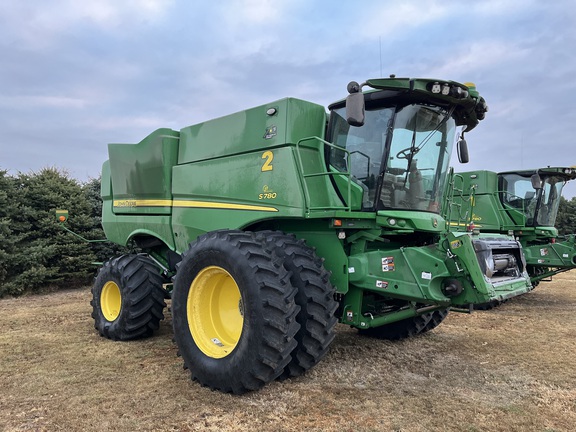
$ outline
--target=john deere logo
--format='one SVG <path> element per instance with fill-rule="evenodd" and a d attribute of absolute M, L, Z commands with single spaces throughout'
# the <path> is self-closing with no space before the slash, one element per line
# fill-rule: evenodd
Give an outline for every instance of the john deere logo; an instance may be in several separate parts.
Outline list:
<path fill-rule="evenodd" d="M 462 246 L 462 242 L 459 240 L 454 240 L 450 242 L 451 249 L 456 249 L 461 247 Z"/>
<path fill-rule="evenodd" d="M 270 139 L 277 135 L 277 127 L 275 126 L 270 126 L 268 127 L 267 128 L 265 134 L 263 138 L 266 139 Z"/>

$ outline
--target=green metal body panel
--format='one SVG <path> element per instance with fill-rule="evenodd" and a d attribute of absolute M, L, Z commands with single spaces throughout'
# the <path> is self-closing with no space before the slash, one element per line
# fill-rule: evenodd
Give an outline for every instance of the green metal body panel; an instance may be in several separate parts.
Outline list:
<path fill-rule="evenodd" d="M 473 245 L 474 241 L 484 240 L 488 238 L 498 241 L 503 241 L 510 240 L 510 237 L 502 235 L 496 236 L 492 234 L 486 236 L 478 234 L 466 232 L 456 232 L 452 231 L 447 235 L 447 239 L 451 253 L 458 259 L 460 263 L 458 267 L 465 266 L 466 271 L 470 273 L 470 278 L 474 283 L 473 290 L 464 290 L 462 294 L 453 300 L 463 305 L 472 303 L 477 304 L 487 303 L 480 299 L 489 297 L 493 300 L 501 301 L 528 292 L 531 288 L 531 284 L 527 274 L 523 270 L 523 277 L 518 277 L 513 279 L 508 277 L 503 277 L 490 281 L 487 280 L 480 265 Z"/>
<path fill-rule="evenodd" d="M 553 243 L 549 243 L 525 247 L 525 252 L 527 263 L 534 265 L 536 264 L 545 267 L 567 267 L 571 268 L 576 267 L 576 254 L 575 235 L 571 234 L 564 241 L 557 241 Z"/>
<path fill-rule="evenodd" d="M 424 232 L 439 233 L 443 232 L 446 222 L 441 216 L 433 213 L 412 211 L 387 210 L 385 211 L 378 211 L 377 216 L 377 222 L 380 226 L 389 228 L 397 234 L 409 233 L 419 231 Z M 389 223 L 393 220 L 394 224 Z"/>
<path fill-rule="evenodd" d="M 281 100 L 188 127 L 181 130 L 181 143 L 178 159 L 178 164 L 183 164 L 234 155 L 242 153 L 283 146 L 288 143 L 295 144 L 301 139 L 314 136 L 323 138 L 326 120 L 325 110 L 323 106 L 292 98 L 287 98 Z M 271 109 L 276 110 L 273 115 L 266 114 Z M 255 167 L 261 167 L 260 163 L 255 163 Z"/>
<path fill-rule="evenodd" d="M 530 283 L 520 278 L 497 287 L 486 281 L 479 266 L 472 242 L 467 234 L 448 232 L 446 220 L 437 213 L 409 208 L 366 211 L 363 200 L 365 192 L 349 171 L 338 171 L 326 161 L 327 153 L 337 146 L 326 141 L 327 114 L 322 106 L 301 100 L 288 98 L 175 131 L 161 128 L 136 145 L 109 144 L 109 161 L 104 162 L 102 175 L 103 225 L 107 238 L 119 244 L 126 244 L 133 240 L 165 265 L 169 265 L 168 254 L 179 255 L 201 234 L 218 229 L 277 230 L 292 233 L 306 241 L 324 261 L 340 299 L 343 322 L 362 328 L 372 327 L 449 306 L 483 303 L 524 291 Z M 483 116 L 485 104 L 474 89 L 449 81 L 451 95 L 430 92 L 435 80 L 370 80 L 373 89 L 397 90 L 394 101 L 409 95 L 409 104 L 417 104 L 421 97 L 426 110 L 434 101 L 454 103 L 455 124 L 473 128 Z M 447 280 L 456 280 L 462 289 L 458 295 L 447 294 L 444 289 Z M 351 151 L 337 147 L 347 155 L 349 165 Z"/>
<path fill-rule="evenodd" d="M 171 208 L 169 204 L 160 202 L 172 200 L 172 168 L 177 162 L 179 139 L 179 133 L 169 129 L 159 129 L 151 134 L 139 143 L 131 146 L 120 144 L 109 144 L 110 166 L 112 189 L 114 193 L 114 213 L 119 214 L 170 214 Z M 160 201 L 147 208 L 137 206 L 135 200 Z"/>

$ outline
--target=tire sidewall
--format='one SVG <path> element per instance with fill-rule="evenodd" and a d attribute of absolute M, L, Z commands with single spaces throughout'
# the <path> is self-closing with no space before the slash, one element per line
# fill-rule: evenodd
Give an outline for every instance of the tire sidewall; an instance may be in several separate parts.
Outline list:
<path fill-rule="evenodd" d="M 122 330 L 126 325 L 128 305 L 129 297 L 126 292 L 126 282 L 117 263 L 119 262 L 122 257 L 106 262 L 96 277 L 93 292 L 93 309 L 96 329 L 102 334 L 107 337 L 115 340 L 122 339 Z M 102 292 L 104 285 L 108 282 L 115 282 L 119 288 L 121 297 L 121 308 L 118 317 L 113 321 L 109 321 L 104 315 L 102 311 L 101 300 Z"/>
<path fill-rule="evenodd" d="M 215 383 L 215 387 L 226 387 L 244 369 L 246 365 L 257 361 L 257 353 L 249 347 L 261 344 L 263 323 L 262 303 L 257 289 L 254 282 L 254 271 L 245 256 L 221 242 L 207 242 L 207 244 L 198 244 L 193 246 L 178 268 L 172 300 L 172 309 L 176 341 L 186 364 L 193 365 L 195 375 L 203 382 Z M 203 353 L 198 347 L 191 334 L 187 314 L 187 308 L 188 296 L 192 283 L 200 271 L 209 266 L 219 266 L 230 274 L 238 286 L 243 306 L 244 316 L 242 332 L 238 343 L 231 353 L 222 358 L 212 358 Z"/>

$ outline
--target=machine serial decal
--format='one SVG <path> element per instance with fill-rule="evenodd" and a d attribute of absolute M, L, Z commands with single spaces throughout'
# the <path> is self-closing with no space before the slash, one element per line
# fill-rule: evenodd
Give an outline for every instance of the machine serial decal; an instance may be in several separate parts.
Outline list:
<path fill-rule="evenodd" d="M 258 211 L 273 212 L 278 212 L 279 210 L 273 207 L 249 205 L 242 204 L 224 203 L 204 201 L 173 200 L 118 200 L 114 201 L 114 207 L 129 207 L 133 208 L 138 207 L 165 207 L 188 208 L 198 208 L 217 209 L 238 210 Z"/>

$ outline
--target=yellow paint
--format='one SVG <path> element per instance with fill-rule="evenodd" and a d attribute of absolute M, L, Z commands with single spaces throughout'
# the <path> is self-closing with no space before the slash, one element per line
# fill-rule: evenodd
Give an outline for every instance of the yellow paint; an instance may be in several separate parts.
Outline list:
<path fill-rule="evenodd" d="M 228 356 L 237 345 L 241 337 L 244 318 L 244 314 L 240 290 L 233 277 L 223 268 L 216 266 L 209 266 L 200 271 L 191 284 L 187 299 L 187 318 L 190 332 L 195 343 L 202 352 L 209 357 L 218 359 Z"/>
<path fill-rule="evenodd" d="M 242 204 L 224 203 L 205 201 L 181 200 L 114 200 L 114 207 L 172 207 L 222 209 L 241 210 L 255 211 L 278 212 L 278 209 L 273 207 L 249 205 Z"/>
<path fill-rule="evenodd" d="M 239 204 L 223 203 L 203 201 L 182 201 L 174 200 L 173 207 L 186 207 L 203 208 L 222 209 L 245 210 L 257 211 L 278 212 L 278 209 L 271 207 L 249 205 Z"/>
<path fill-rule="evenodd" d="M 265 161 L 261 169 L 262 172 L 268 171 L 272 171 L 273 169 L 272 163 L 274 156 L 272 151 L 266 151 L 262 154 L 261 158 L 266 160 Z"/>
<path fill-rule="evenodd" d="M 112 322 L 116 320 L 120 314 L 122 302 L 122 298 L 119 286 L 113 281 L 107 281 L 103 287 L 100 297 L 100 304 L 102 312 L 106 320 Z"/>

